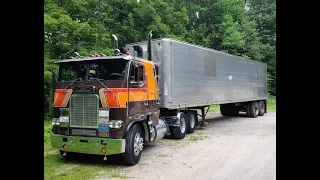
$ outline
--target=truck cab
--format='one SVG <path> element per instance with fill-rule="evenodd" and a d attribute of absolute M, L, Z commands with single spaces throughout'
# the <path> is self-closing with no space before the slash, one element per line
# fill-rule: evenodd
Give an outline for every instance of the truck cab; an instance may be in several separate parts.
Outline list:
<path fill-rule="evenodd" d="M 167 132 L 167 128 L 163 121 L 159 120 L 159 96 L 156 69 L 156 64 L 150 61 L 133 57 L 128 53 L 115 56 L 106 56 L 103 54 L 97 54 L 87 57 L 66 59 L 56 62 L 59 66 L 58 78 L 55 89 L 54 100 L 54 117 L 52 121 L 53 129 L 52 127 L 51 143 L 53 147 L 59 149 L 62 156 L 65 158 L 71 157 L 72 153 L 81 153 L 103 155 L 105 160 L 107 159 L 106 155 L 119 154 L 123 155 L 124 164 L 134 165 L 139 161 L 144 144 L 153 142 L 157 139 L 164 137 Z M 160 128 L 162 133 L 157 132 Z"/>

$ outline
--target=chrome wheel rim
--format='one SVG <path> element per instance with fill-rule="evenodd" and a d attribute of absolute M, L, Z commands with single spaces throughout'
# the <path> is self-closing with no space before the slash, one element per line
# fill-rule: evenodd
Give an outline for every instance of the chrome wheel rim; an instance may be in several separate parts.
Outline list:
<path fill-rule="evenodd" d="M 181 133 L 184 133 L 186 129 L 186 123 L 185 118 L 181 118 L 180 121 L 180 127 Z"/>
<path fill-rule="evenodd" d="M 134 152 L 135 156 L 138 156 L 142 150 L 143 148 L 143 138 L 141 138 L 140 133 L 136 133 L 135 137 L 134 138 Z"/>
<path fill-rule="evenodd" d="M 255 106 L 255 114 L 257 115 L 259 112 L 259 107 L 257 106 Z"/>
<path fill-rule="evenodd" d="M 192 114 L 190 117 L 190 127 L 193 128 L 194 128 L 195 124 L 195 118 Z"/>

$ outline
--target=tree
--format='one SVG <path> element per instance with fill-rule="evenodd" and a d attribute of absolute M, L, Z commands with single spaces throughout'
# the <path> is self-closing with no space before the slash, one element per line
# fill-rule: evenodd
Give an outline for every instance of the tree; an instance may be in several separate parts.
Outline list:
<path fill-rule="evenodd" d="M 52 84 L 52 80 L 57 70 L 57 66 L 53 63 L 60 59 L 68 58 L 77 52 L 81 55 L 85 56 L 96 53 L 104 53 L 110 56 L 113 52 L 113 40 L 110 35 L 115 34 L 118 38 L 120 47 L 126 44 L 141 41 L 147 40 L 147 34 L 152 30 L 154 31 L 153 38 L 169 37 L 222 51 L 267 63 L 268 69 L 268 86 L 270 95 L 276 95 L 276 25 L 275 16 L 276 8 L 275 0 L 170 0 L 110 0 L 106 1 L 96 0 L 44 0 L 44 52 L 45 57 L 44 66 L 44 75 L 45 79 L 44 86 L 45 93 L 44 95 L 45 113 L 49 113 L 53 97 Z"/>

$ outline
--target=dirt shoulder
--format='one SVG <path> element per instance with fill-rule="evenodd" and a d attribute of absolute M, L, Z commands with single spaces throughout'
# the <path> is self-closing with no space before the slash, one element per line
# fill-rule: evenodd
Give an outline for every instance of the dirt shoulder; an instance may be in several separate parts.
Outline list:
<path fill-rule="evenodd" d="M 241 117 L 224 117 L 217 113 L 209 113 L 207 117 L 209 124 L 204 130 L 197 130 L 192 134 L 187 135 L 183 140 L 163 139 L 151 145 L 145 147 L 140 161 L 137 165 L 130 167 L 124 167 L 121 171 L 122 178 L 126 178 L 143 180 L 156 179 L 176 179 L 191 180 L 195 179 L 208 180 L 226 179 L 230 180 L 235 179 L 250 179 L 271 180 L 276 179 L 276 112 L 269 112 L 262 117 L 255 118 Z M 99 172 L 103 174 L 96 179 L 110 179 L 110 174 Z"/>

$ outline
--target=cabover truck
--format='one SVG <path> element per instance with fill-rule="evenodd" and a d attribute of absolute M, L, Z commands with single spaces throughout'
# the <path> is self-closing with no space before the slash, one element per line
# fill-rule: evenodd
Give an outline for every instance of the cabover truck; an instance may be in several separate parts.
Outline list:
<path fill-rule="evenodd" d="M 115 56 L 107 56 L 103 54 L 91 54 L 87 57 L 74 57 L 58 61 L 59 70 L 55 87 L 54 102 L 54 116 L 52 123 L 51 146 L 60 150 L 60 154 L 66 159 L 73 157 L 74 153 L 80 153 L 101 155 L 102 159 L 107 161 L 107 155 L 119 154 L 124 164 L 134 165 L 139 162 L 144 145 L 152 143 L 163 138 L 183 139 L 187 133 L 194 133 L 196 126 L 206 127 L 205 117 L 211 104 L 220 105 L 220 111 L 223 116 L 236 116 L 242 111 L 248 116 L 254 118 L 264 115 L 267 111 L 266 103 L 267 95 L 267 68 L 266 64 L 184 42 L 168 38 L 152 39 L 150 32 L 148 41 L 129 44 L 119 49 L 117 39 L 113 34 L 115 41 Z"/>

